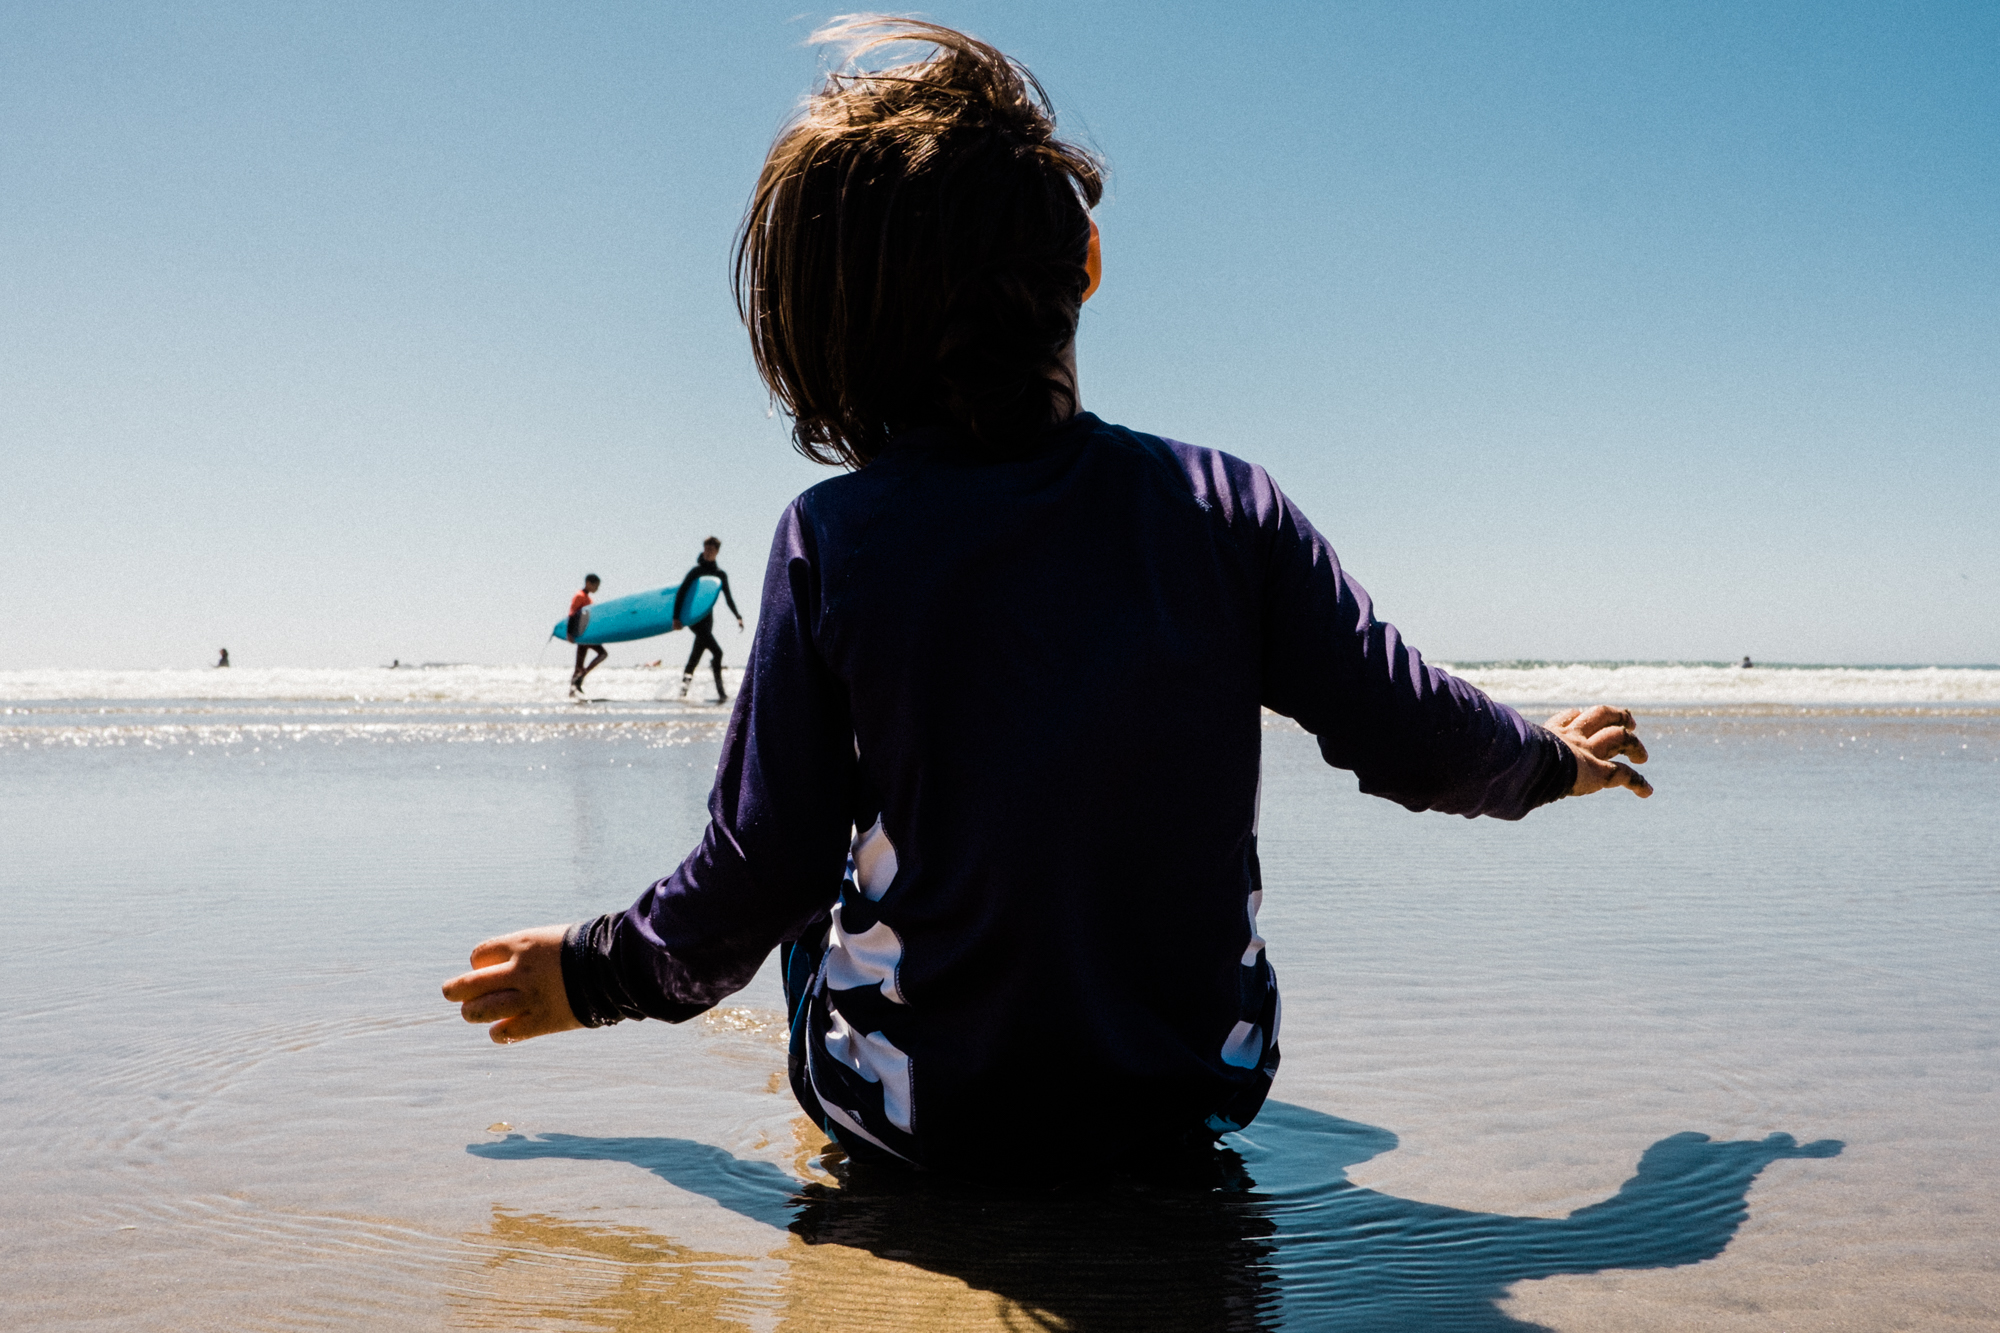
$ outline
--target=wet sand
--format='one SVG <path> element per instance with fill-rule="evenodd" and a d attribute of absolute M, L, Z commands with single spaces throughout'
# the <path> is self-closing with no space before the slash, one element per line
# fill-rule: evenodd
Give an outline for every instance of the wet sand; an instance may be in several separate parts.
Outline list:
<path fill-rule="evenodd" d="M 2000 1155 L 1990 1142 L 2000 1050 L 2000 719 L 1987 710 L 1751 709 L 1653 718 L 1655 801 L 1565 802 L 1514 826 L 1415 816 L 1363 797 L 1282 724 L 1267 732 L 1264 927 L 1285 993 L 1284 1065 L 1272 1111 L 1213 1157 L 1152 1178 L 1031 1194 L 1009 1190 L 1008 1160 L 1034 1143 L 997 1145 L 987 1188 L 942 1190 L 851 1174 L 802 1123 L 782 1086 L 776 987 L 768 973 L 723 1011 L 679 1027 L 643 1023 L 497 1049 L 435 997 L 482 933 L 620 906 L 696 838 L 716 742 L 715 713 L 639 703 L 577 713 L 487 706 L 125 704 L 108 713 L 51 703 L 0 717 L 0 928 L 11 945 L 0 1034 L 0 1291 L 14 1328 L 1013 1329 L 1977 1329 L 2000 1321 Z"/>

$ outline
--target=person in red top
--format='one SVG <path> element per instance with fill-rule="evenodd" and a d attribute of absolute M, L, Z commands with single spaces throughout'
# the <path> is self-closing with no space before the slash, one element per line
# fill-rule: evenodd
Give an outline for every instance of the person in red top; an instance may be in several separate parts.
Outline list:
<path fill-rule="evenodd" d="M 601 645 L 578 642 L 579 635 L 583 632 L 585 608 L 592 604 L 594 594 L 600 586 L 600 578 L 593 573 L 586 575 L 582 589 L 573 596 L 570 607 L 567 630 L 569 639 L 576 644 L 576 656 L 570 691 L 573 696 L 581 697 L 583 681 L 587 674 L 608 657 L 608 651 Z M 595 652 L 595 658 L 586 663 L 586 655 Z"/>

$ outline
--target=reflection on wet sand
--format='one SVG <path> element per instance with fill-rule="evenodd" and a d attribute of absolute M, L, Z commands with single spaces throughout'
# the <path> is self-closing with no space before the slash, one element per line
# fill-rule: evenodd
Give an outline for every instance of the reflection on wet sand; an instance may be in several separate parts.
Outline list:
<path fill-rule="evenodd" d="M 871 1248 L 867 1241 L 901 1233 L 870 1226 L 866 1235 L 808 1237 L 797 1230 L 761 1259 L 701 1251 L 636 1228 L 520 1214 L 496 1206 L 491 1228 L 472 1240 L 494 1256 L 484 1265 L 479 1293 L 458 1293 L 458 1325 L 523 1330 L 711 1330 L 772 1329 L 793 1333 L 865 1329 L 1068 1329 L 1075 1324 L 938 1269 L 911 1262 L 914 1252 L 889 1244 Z M 793 1122 L 795 1145 L 791 1179 L 766 1163 L 739 1162 L 712 1148 L 704 1161 L 687 1160 L 691 1179 L 705 1167 L 750 1169 L 734 1198 L 761 1219 L 784 1227 L 831 1198 L 845 1198 L 840 1179 L 827 1168 L 846 1173 L 838 1151 L 801 1116 Z M 673 1141 L 603 1140 L 605 1144 Z"/>
<path fill-rule="evenodd" d="M 503 1248 L 485 1273 L 486 1289 L 473 1299 L 458 1298 L 460 1327 L 520 1330 L 686 1331 L 772 1329 L 790 1333 L 847 1333 L 863 1329 L 982 1330 L 1067 1329 L 1076 1325 L 940 1273 L 837 1244 L 813 1245 L 794 1235 L 763 1259 L 704 1252 L 637 1229 L 583 1224 L 545 1216 L 496 1212 L 492 1229 L 480 1242 Z"/>
<path fill-rule="evenodd" d="M 519 1330 L 592 1329 L 626 1330 L 740 1328 L 753 1320 L 759 1304 L 752 1295 L 760 1261 L 694 1250 L 637 1228 L 583 1224 L 544 1215 L 513 1213 L 496 1206 L 490 1230 L 471 1239 L 493 1254 L 468 1291 L 454 1293 L 455 1323 L 463 1327 Z"/>
<path fill-rule="evenodd" d="M 496 1249 L 481 1295 L 465 1298 L 461 1322 L 470 1327 L 655 1329 L 770 1328 L 796 1333 L 857 1329 L 1242 1330 L 1333 1327 L 1527 1333 L 1498 1307 L 1512 1283 L 1556 1274 L 1697 1264 L 1722 1252 L 1747 1214 L 1746 1192 L 1759 1172 L 1776 1158 L 1836 1156 L 1842 1146 L 1832 1140 L 1801 1146 L 1784 1134 L 1753 1142 L 1713 1142 L 1698 1134 L 1678 1134 L 1653 1145 L 1615 1196 L 1559 1219 L 1471 1213 L 1387 1196 L 1347 1182 L 1345 1170 L 1396 1145 L 1393 1133 L 1299 1108 L 1273 1103 L 1248 1134 L 1151 1174 L 1048 1189 L 913 1177 L 849 1165 L 800 1119 L 793 1172 L 685 1139 L 518 1136 L 468 1148 L 486 1159 L 620 1160 L 790 1234 L 762 1259 L 701 1252 L 638 1230 L 498 1211 L 481 1247 Z"/>

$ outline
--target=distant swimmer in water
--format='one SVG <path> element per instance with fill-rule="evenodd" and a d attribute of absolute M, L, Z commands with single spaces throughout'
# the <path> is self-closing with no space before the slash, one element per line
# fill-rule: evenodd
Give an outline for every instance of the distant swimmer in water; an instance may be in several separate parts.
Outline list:
<path fill-rule="evenodd" d="M 219 660 L 214 664 L 217 669 L 230 667 L 230 663 L 229 650 L 225 647 L 220 649 Z"/>
<path fill-rule="evenodd" d="M 715 563 L 721 544 L 718 538 L 712 536 L 704 541 L 700 558 L 683 578 L 676 601 L 674 626 L 681 626 L 681 612 L 692 595 L 697 579 L 706 576 L 719 578 L 721 585 L 720 595 L 736 618 L 740 633 L 745 625 L 732 597 L 727 574 Z M 713 610 L 689 626 L 695 632 L 695 644 L 685 667 L 679 695 L 685 698 L 704 651 L 712 654 L 712 665 L 718 703 L 726 702 L 729 697 L 724 687 L 722 668 L 722 652 L 712 633 Z"/>
<path fill-rule="evenodd" d="M 1747 655 L 1742 658 L 1740 665 L 1740 669 L 1750 669 L 1754 665 L 1752 659 Z"/>
<path fill-rule="evenodd" d="M 577 643 L 575 663 L 570 688 L 571 696 L 582 697 L 582 687 L 585 677 L 608 657 L 608 651 L 601 645 Z M 594 595 L 600 585 L 600 578 L 593 573 L 586 575 L 582 589 L 573 596 L 570 608 L 567 629 L 568 637 L 574 642 L 582 631 L 585 609 L 593 603 Z M 597 655 L 586 664 L 586 656 L 591 653 Z"/>

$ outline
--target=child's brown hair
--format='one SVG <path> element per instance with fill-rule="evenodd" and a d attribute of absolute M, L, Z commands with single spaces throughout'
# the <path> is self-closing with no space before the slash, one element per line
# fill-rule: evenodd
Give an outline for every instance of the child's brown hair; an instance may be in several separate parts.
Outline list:
<path fill-rule="evenodd" d="M 1091 208 L 1102 195 L 1102 170 L 1094 154 L 1058 139 L 1047 95 L 1029 72 L 998 50 L 961 32 L 922 21 L 863 16 L 820 31 L 814 40 L 851 43 L 848 65 L 833 73 L 777 138 L 759 178 L 734 251 L 737 300 L 765 383 L 794 419 L 794 445 L 814 461 L 859 467 L 874 458 L 894 433 L 916 425 L 940 426 L 967 456 L 996 457 L 1018 450 L 1077 410 L 1071 349 L 1085 286 Z M 923 59 L 877 71 L 854 63 L 871 50 L 910 41 L 934 47 Z"/>

